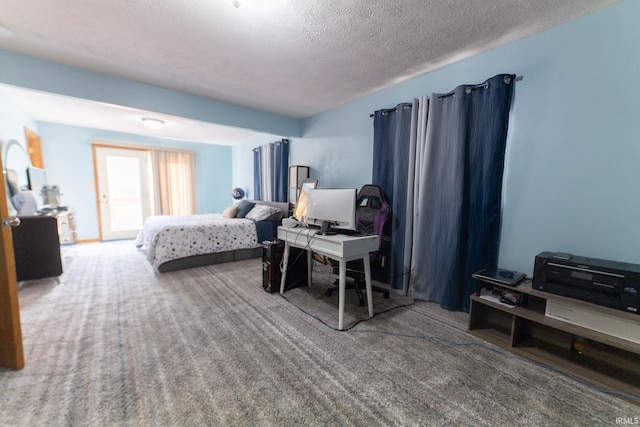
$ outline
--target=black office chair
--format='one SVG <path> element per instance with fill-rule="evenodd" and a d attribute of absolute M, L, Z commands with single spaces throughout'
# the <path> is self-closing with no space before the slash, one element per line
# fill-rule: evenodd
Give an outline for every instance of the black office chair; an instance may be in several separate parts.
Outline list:
<path fill-rule="evenodd" d="M 385 234 L 385 226 L 391 216 L 391 208 L 381 187 L 373 184 L 368 184 L 363 186 L 357 194 L 356 203 L 356 221 L 360 235 L 380 235 L 380 245 L 377 251 L 370 253 L 370 258 L 372 270 L 384 267 L 385 254 L 390 244 L 390 237 Z M 365 287 L 364 264 L 361 259 L 347 262 L 347 277 L 353 279 L 346 287 L 355 289 L 358 296 L 360 306 L 365 306 Z M 389 298 L 389 289 L 373 285 L 371 290 L 382 293 L 384 298 Z M 339 289 L 336 281 L 333 286 L 324 291 L 326 296 L 330 296 Z M 329 258 L 326 263 L 333 267 L 333 273 L 337 275 L 338 262 Z"/>

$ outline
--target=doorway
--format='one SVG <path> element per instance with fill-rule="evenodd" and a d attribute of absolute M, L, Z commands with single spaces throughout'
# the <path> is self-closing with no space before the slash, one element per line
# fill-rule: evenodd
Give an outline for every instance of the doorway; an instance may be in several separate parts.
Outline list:
<path fill-rule="evenodd" d="M 94 160 L 96 175 L 98 212 L 100 228 L 100 237 L 103 241 L 107 240 L 130 239 L 135 238 L 145 219 L 151 215 L 152 203 L 150 169 L 150 151 L 142 149 L 102 146 L 94 145 Z"/>
<path fill-rule="evenodd" d="M 27 152 L 30 158 L 32 166 L 39 168 L 44 169 L 42 152 L 41 145 L 41 139 L 37 134 L 26 127 L 24 127 L 25 135 L 26 142 Z"/>

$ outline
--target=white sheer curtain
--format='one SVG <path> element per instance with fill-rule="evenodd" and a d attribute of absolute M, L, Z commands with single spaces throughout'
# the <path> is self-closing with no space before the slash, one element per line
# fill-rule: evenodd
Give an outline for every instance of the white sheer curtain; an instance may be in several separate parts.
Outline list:
<path fill-rule="evenodd" d="M 154 204 L 153 209 L 155 215 L 189 215 L 195 213 L 195 165 L 193 152 L 172 150 L 152 150 L 151 154 L 154 189 Z"/>
<path fill-rule="evenodd" d="M 274 188 L 273 182 L 274 172 L 273 161 L 274 163 L 274 143 L 266 144 L 262 146 L 261 164 L 262 170 L 261 180 L 262 196 L 262 200 L 271 201 L 275 200 L 273 192 Z"/>
<path fill-rule="evenodd" d="M 425 159 L 424 156 L 426 140 L 427 122 L 429 107 L 429 97 L 421 95 L 420 99 L 413 99 L 412 110 L 408 167 L 408 183 L 413 183 L 413 185 L 407 185 L 405 237 L 404 235 L 403 284 L 403 290 L 406 295 L 409 291 L 410 287 L 411 273 L 415 265 L 419 260 L 414 259 L 413 254 L 413 242 L 420 237 L 416 235 L 414 224 L 420 224 L 420 211 L 413 208 L 420 203 L 418 199 L 421 192 L 421 184 L 424 178 Z"/>

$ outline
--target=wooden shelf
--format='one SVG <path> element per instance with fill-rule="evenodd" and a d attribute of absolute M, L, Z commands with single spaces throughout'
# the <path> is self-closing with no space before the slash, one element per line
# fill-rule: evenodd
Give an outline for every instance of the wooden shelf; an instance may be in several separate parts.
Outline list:
<path fill-rule="evenodd" d="M 544 315 L 546 300 L 557 300 L 566 303 L 577 304 L 581 307 L 626 319 L 640 320 L 638 315 L 595 305 L 587 302 L 563 297 L 532 289 L 530 282 L 525 282 L 515 287 L 507 286 L 473 276 L 479 281 L 478 292 L 470 297 L 469 333 L 522 357 L 563 371 L 595 387 L 614 391 L 633 396 L 640 396 L 640 364 L 637 359 L 640 352 L 640 344 L 550 317 Z M 529 298 L 526 306 L 513 307 L 480 297 L 492 293 L 482 287 L 486 284 L 516 291 L 534 298 Z M 573 349 L 573 340 L 577 337 L 582 340 L 584 347 L 581 354 Z M 628 399 L 636 404 L 640 401 Z"/>

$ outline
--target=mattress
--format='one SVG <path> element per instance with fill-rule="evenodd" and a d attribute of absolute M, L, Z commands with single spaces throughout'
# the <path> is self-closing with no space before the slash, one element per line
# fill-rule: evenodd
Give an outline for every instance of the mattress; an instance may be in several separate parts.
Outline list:
<path fill-rule="evenodd" d="M 227 218 L 220 214 L 179 215 L 178 216 L 162 215 L 149 217 L 145 222 L 136 239 L 136 246 L 146 251 L 147 260 L 152 264 L 155 270 L 159 271 L 162 264 L 173 260 L 201 255 L 256 248 L 260 243 L 255 222 L 249 219 Z"/>

